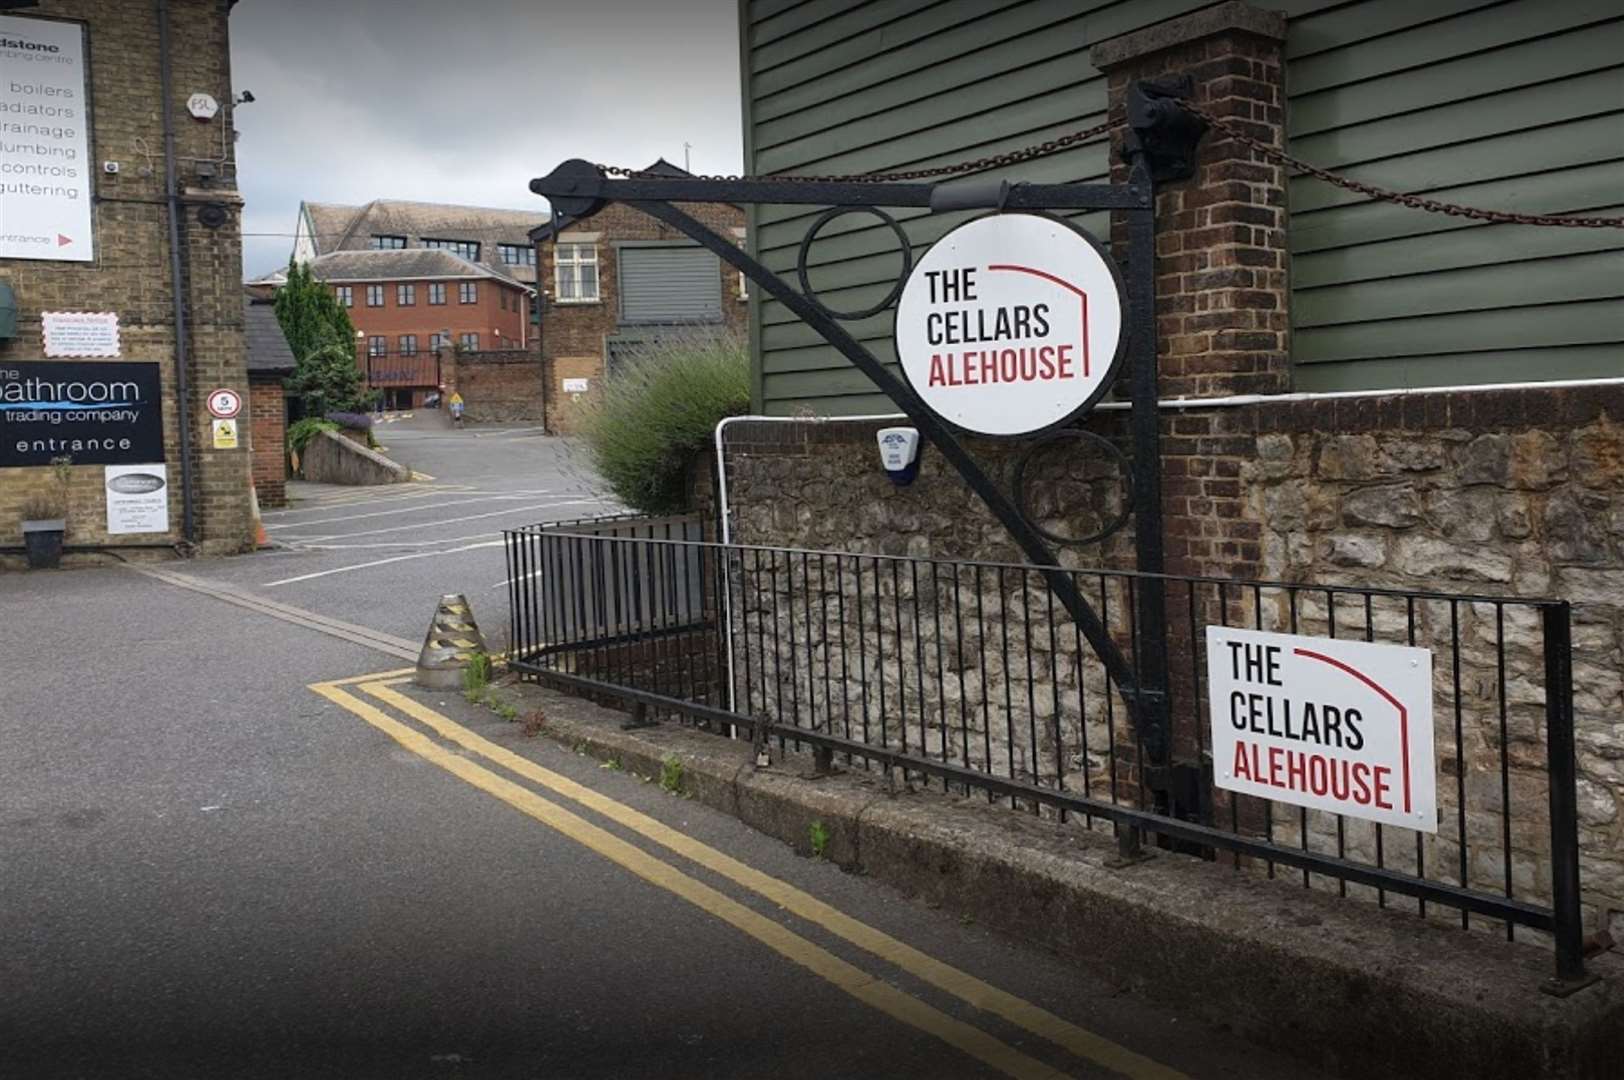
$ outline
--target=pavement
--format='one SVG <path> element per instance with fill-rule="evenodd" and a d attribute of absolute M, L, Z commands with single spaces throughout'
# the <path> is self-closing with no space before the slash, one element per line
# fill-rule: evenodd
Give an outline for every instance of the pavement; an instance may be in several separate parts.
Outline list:
<path fill-rule="evenodd" d="M 1004 938 L 752 831 L 731 817 L 539 738 L 454 694 L 417 692 L 399 683 L 441 592 L 466 592 L 489 633 L 505 621 L 500 527 L 611 510 L 567 444 L 515 427 L 443 431 L 430 416 L 384 426 L 386 452 L 434 479 L 386 489 L 311 491 L 269 521 L 287 549 L 234 559 L 0 575 L 0 748 L 0 1076 L 11 1078 L 504 1077 L 1303 1077 L 1311 1073 L 1216 1029 L 1079 973 L 1032 942 Z"/>

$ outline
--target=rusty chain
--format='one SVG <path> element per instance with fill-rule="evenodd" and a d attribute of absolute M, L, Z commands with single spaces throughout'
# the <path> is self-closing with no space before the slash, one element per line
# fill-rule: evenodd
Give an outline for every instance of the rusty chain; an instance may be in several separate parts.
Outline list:
<path fill-rule="evenodd" d="M 1350 178 L 1301 160 L 1242 131 L 1231 122 L 1183 99 L 1169 99 L 1207 123 L 1211 128 L 1265 158 L 1345 190 L 1418 210 L 1492 223 L 1581 228 L 1624 228 L 1624 217 L 1600 217 L 1518 213 L 1467 206 L 1396 191 Z M 705 181 L 749 182 L 891 183 L 960 175 L 1042 158 L 1107 133 L 1119 124 L 1107 121 L 1085 129 L 1015 150 L 943 166 L 881 173 L 814 175 L 700 175 L 692 178 Z M 604 175 L 638 179 L 667 177 L 663 174 L 611 165 L 595 164 Z"/>
<path fill-rule="evenodd" d="M 1418 210 L 1495 223 L 1581 228 L 1624 228 L 1624 217 L 1593 217 L 1519 213 L 1466 206 L 1399 192 L 1350 178 L 1304 161 L 1247 134 L 1229 122 L 1187 101 L 1179 100 L 1178 105 L 1203 120 L 1213 129 L 1262 156 L 1337 187 Z"/>

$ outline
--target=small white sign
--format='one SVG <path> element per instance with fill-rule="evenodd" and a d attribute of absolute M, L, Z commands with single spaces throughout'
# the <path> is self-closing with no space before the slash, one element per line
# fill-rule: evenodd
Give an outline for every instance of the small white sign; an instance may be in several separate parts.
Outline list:
<path fill-rule="evenodd" d="M 95 357 L 116 358 L 121 356 L 121 348 L 118 315 L 111 312 L 41 312 L 44 353 L 48 357 Z"/>
<path fill-rule="evenodd" d="M 93 249 L 91 165 L 88 148 L 89 104 L 84 53 L 84 30 L 80 23 L 12 15 L 0 16 L 0 119 L 6 126 L 0 150 L 0 259 L 92 261 Z"/>
<path fill-rule="evenodd" d="M 104 485 L 106 497 L 107 530 L 110 535 L 169 532 L 168 497 L 166 466 L 162 464 L 110 465 L 105 467 Z"/>
<path fill-rule="evenodd" d="M 585 378 L 567 378 L 563 380 L 563 390 L 567 393 L 584 393 L 589 391 L 589 379 Z"/>
<path fill-rule="evenodd" d="M 208 395 L 207 402 L 208 411 L 216 418 L 228 419 L 236 417 L 241 410 L 242 400 L 240 395 L 236 391 L 226 388 L 221 388 L 213 391 Z"/>
<path fill-rule="evenodd" d="M 1024 435 L 1060 425 L 1087 409 L 1109 387 L 1119 365 L 1123 335 L 1123 295 L 1114 267 L 1088 236 L 1065 221 L 1034 214 L 1014 213 L 980 217 L 952 230 L 935 243 L 913 269 L 902 292 L 895 317 L 896 352 L 907 381 L 931 411 L 963 431 L 996 436 Z"/>
<path fill-rule="evenodd" d="M 1214 780 L 1223 789 L 1426 832 L 1437 832 L 1431 652 L 1420 648 L 1209 626 L 1206 634 Z"/>
<path fill-rule="evenodd" d="M 196 119 L 203 121 L 211 120 L 219 111 L 218 101 L 210 94 L 203 92 L 192 93 L 188 99 L 187 105 L 189 113 Z"/>

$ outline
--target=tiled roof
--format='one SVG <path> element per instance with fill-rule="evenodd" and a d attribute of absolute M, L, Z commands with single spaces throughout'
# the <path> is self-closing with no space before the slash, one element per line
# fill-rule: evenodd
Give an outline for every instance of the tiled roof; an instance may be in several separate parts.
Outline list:
<path fill-rule="evenodd" d="M 437 249 L 410 248 L 395 250 L 344 250 L 318 256 L 309 266 L 317 279 L 326 282 L 347 282 L 458 278 L 490 278 L 516 287 L 529 288 L 526 283 L 518 279 L 504 267 L 472 262 L 449 251 Z"/>
<path fill-rule="evenodd" d="M 274 312 L 274 306 L 268 301 L 245 296 L 245 335 L 247 347 L 247 369 L 252 374 L 289 374 L 294 370 L 295 360 Z"/>
<path fill-rule="evenodd" d="M 418 247 L 423 239 L 476 241 L 480 244 L 481 261 L 531 284 L 534 280 L 534 268 L 526 265 L 507 267 L 499 261 L 498 244 L 530 247 L 529 230 L 549 220 L 546 212 L 528 211 L 399 200 L 378 199 L 363 206 L 304 202 L 317 255 L 340 251 L 369 250 L 373 236 L 401 236 L 407 239 L 408 250 Z"/>

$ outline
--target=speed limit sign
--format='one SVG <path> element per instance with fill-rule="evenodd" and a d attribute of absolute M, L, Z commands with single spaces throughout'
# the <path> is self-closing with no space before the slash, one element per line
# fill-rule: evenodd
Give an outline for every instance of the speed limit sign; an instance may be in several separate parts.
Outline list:
<path fill-rule="evenodd" d="M 212 416 L 222 419 L 228 419 L 236 417 L 241 410 L 242 400 L 240 394 L 233 390 L 226 388 L 219 388 L 210 393 L 207 399 L 207 408 Z"/>

